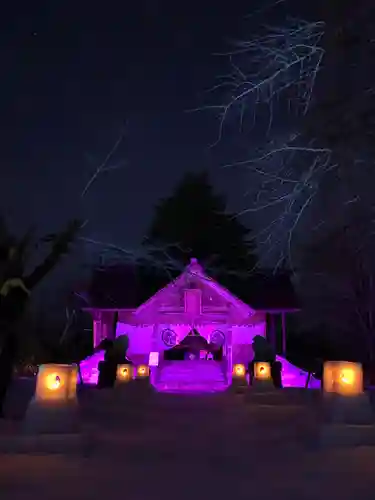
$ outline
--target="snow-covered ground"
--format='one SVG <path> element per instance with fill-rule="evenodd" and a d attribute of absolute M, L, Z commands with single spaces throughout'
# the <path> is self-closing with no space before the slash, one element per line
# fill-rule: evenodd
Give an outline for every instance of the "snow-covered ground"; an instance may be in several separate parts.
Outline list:
<path fill-rule="evenodd" d="M 373 500 L 375 496 L 375 448 L 367 447 L 345 450 L 320 450 L 313 446 L 318 436 L 321 410 L 318 391 L 310 391 L 303 395 L 297 393 L 295 405 L 261 406 L 232 393 L 197 396 L 187 396 L 151 393 L 144 387 L 135 392 L 114 394 L 87 388 L 79 395 L 82 411 L 83 433 L 90 435 L 90 445 L 85 454 L 53 454 L 43 455 L 12 453 L 0 454 L 0 500 L 67 499 L 92 500 L 101 499 L 148 500 L 157 499 L 258 500 L 276 498 L 283 500 L 350 499 Z M 9 399 L 8 412 L 20 416 L 32 391 L 30 384 L 20 382 Z M 0 440 L 6 440 L 15 431 L 16 423 L 11 419 L 0 423 Z"/>

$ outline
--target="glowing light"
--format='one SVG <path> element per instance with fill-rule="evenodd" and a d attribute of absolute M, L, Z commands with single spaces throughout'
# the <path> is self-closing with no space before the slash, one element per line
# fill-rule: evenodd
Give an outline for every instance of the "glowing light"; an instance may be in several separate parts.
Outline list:
<path fill-rule="evenodd" d="M 353 384 L 355 377 L 354 372 L 351 370 L 346 369 L 341 372 L 340 377 L 341 381 L 345 384 Z"/>
<path fill-rule="evenodd" d="M 46 388 L 53 391 L 59 389 L 62 383 L 60 377 L 56 374 L 55 373 L 48 375 L 46 378 Z"/>
<path fill-rule="evenodd" d="M 145 365 L 139 365 L 137 368 L 137 377 L 140 378 L 144 378 L 149 376 L 149 367 Z"/>
<path fill-rule="evenodd" d="M 357 363 L 338 361 L 340 362 L 327 362 L 324 364 L 323 381 L 323 385 L 325 393 L 336 393 L 345 396 L 352 396 L 357 395 L 363 392 L 363 375 L 362 366 Z"/>
<path fill-rule="evenodd" d="M 241 364 L 235 364 L 233 368 L 233 375 L 240 378 L 245 377 L 246 373 L 246 370 L 245 365 Z"/>
<path fill-rule="evenodd" d="M 133 377 L 133 369 L 132 365 L 124 364 L 119 364 L 117 368 L 116 381 L 121 383 L 125 382 L 129 382 Z"/>
<path fill-rule="evenodd" d="M 78 373 L 78 369 L 76 365 L 46 364 L 39 367 L 37 378 L 35 398 L 40 401 L 50 401 L 69 402 L 76 400 L 76 390 Z"/>
<path fill-rule="evenodd" d="M 271 367 L 270 363 L 262 362 L 256 362 L 254 365 L 254 375 L 255 379 L 260 380 L 271 380 Z"/>

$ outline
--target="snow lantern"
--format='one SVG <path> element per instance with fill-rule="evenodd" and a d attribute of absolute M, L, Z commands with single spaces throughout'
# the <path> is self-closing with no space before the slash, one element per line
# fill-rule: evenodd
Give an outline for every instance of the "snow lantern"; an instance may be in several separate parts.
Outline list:
<path fill-rule="evenodd" d="M 254 365 L 254 378 L 258 381 L 268 381 L 272 380 L 271 373 L 271 367 L 270 363 L 266 362 L 255 362 Z"/>
<path fill-rule="evenodd" d="M 244 364 L 235 364 L 233 367 L 233 376 L 236 378 L 245 378 L 246 376 L 246 369 Z"/>
<path fill-rule="evenodd" d="M 137 368 L 137 373 L 136 371 L 137 378 L 147 378 L 149 375 L 149 367 L 146 365 L 139 365 Z"/>
<path fill-rule="evenodd" d="M 116 379 L 117 383 L 126 383 L 132 380 L 133 378 L 133 366 L 129 364 L 119 364 L 117 368 Z"/>
<path fill-rule="evenodd" d="M 46 402 L 71 402 L 76 400 L 76 392 L 78 369 L 76 365 L 54 364 L 46 364 L 40 366 L 37 378 L 35 397 L 35 401 Z"/>
<path fill-rule="evenodd" d="M 344 396 L 356 396 L 363 393 L 363 374 L 362 365 L 358 363 L 341 361 L 330 361 L 324 363 L 323 380 L 323 388 L 326 393 L 335 393 Z"/>

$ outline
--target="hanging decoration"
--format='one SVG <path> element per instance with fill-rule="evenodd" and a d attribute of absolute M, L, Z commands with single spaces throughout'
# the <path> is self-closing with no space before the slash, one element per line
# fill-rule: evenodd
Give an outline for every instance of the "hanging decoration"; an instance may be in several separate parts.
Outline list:
<path fill-rule="evenodd" d="M 224 345 L 225 341 L 225 336 L 223 332 L 219 330 L 216 330 L 212 332 L 210 339 L 210 343 L 215 345 L 219 347 L 221 347 Z"/>
<path fill-rule="evenodd" d="M 164 329 L 162 332 L 161 337 L 164 344 L 168 347 L 174 347 L 177 343 L 177 336 L 175 332 L 171 329 Z"/>

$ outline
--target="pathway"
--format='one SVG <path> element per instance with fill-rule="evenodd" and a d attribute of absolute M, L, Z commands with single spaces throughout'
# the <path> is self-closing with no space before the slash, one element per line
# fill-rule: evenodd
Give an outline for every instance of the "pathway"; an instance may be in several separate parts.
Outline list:
<path fill-rule="evenodd" d="M 87 390 L 80 396 L 85 428 L 93 438 L 88 455 L 50 455 L 6 454 L 0 455 L 0 500 L 35 500 L 43 497 L 50 500 L 72 498 L 81 500 L 114 499 L 134 500 L 171 499 L 185 500 L 206 499 L 268 499 L 293 500 L 329 498 L 373 500 L 375 492 L 375 477 L 373 470 L 375 452 L 372 448 L 327 452 L 318 451 L 311 446 L 316 438 L 318 426 L 317 414 L 309 407 L 317 408 L 313 400 L 300 407 L 264 407 L 244 402 L 242 397 L 230 393 L 201 396 L 182 396 L 144 393 L 118 397 Z"/>

